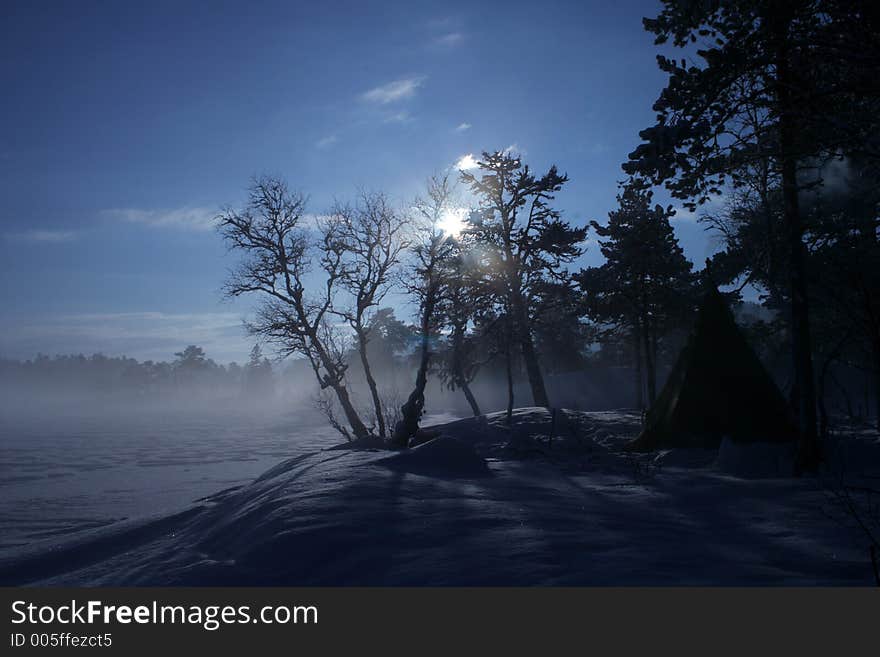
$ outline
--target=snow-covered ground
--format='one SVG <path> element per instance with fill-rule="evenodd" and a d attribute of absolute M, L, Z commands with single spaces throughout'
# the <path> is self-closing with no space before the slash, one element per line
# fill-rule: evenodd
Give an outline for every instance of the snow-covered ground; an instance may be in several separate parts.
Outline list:
<path fill-rule="evenodd" d="M 544 409 L 519 409 L 512 430 L 505 426 L 503 413 L 439 425 L 441 436 L 407 452 L 339 448 L 305 451 L 269 469 L 253 482 L 214 494 L 174 514 L 127 521 L 8 552 L 0 561 L 0 584 L 147 585 L 253 584 L 258 585 L 511 585 L 515 584 L 668 585 L 869 585 L 873 583 L 865 536 L 836 509 L 820 479 L 777 476 L 786 455 L 728 447 L 720 460 L 717 450 L 677 450 L 637 456 L 620 449 L 638 431 L 638 418 L 623 412 L 561 414 L 550 443 L 550 416 Z M 880 476 L 880 442 L 874 432 L 847 437 L 839 449 L 866 477 Z"/>

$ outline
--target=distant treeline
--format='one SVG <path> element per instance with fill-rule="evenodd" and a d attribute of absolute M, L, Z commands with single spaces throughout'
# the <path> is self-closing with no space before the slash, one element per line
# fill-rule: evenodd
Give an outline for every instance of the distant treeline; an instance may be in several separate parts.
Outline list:
<path fill-rule="evenodd" d="M 191 345 L 174 354 L 171 361 L 138 360 L 125 356 L 87 355 L 42 355 L 26 360 L 0 359 L 0 390 L 6 402 L 26 398 L 38 405 L 64 400 L 87 403 L 96 402 L 192 403 L 197 401 L 230 400 L 244 408 L 273 404 L 281 408 L 312 406 L 321 393 L 306 358 L 271 361 L 257 343 L 245 363 L 218 364 L 199 346 Z M 537 352 L 545 368 L 550 393 L 560 406 L 588 410 L 643 406 L 645 402 L 645 375 L 631 333 L 611 330 L 608 326 L 573 313 L 541 322 L 536 333 Z M 398 320 L 391 308 L 380 308 L 372 319 L 368 355 L 374 375 L 383 381 L 382 398 L 388 407 L 398 406 L 418 367 L 419 327 Z M 467 378 L 475 401 L 486 411 L 500 410 L 506 403 L 507 358 L 492 347 L 493 336 L 468 332 L 467 339 L 481 360 Z M 784 389 L 790 384 L 785 354 L 779 351 L 775 326 L 779 317 L 756 303 L 734 303 L 736 317 L 764 362 Z M 466 413 L 471 409 L 463 391 L 457 388 L 450 375 L 455 359 L 452 333 L 437 334 L 431 343 L 436 355 L 429 370 L 430 410 Z M 866 382 L 857 371 L 838 366 L 832 372 L 834 389 L 829 391 L 830 407 L 834 412 L 861 418 L 871 404 L 862 395 Z M 662 385 L 687 336 L 685 323 L 662 334 L 656 354 L 657 385 Z M 368 403 L 369 392 L 358 350 L 351 347 L 345 356 L 348 380 L 358 407 Z M 529 401 L 529 391 L 524 362 L 511 350 L 511 374 L 517 398 Z"/>
<path fill-rule="evenodd" d="M 248 362 L 242 366 L 234 362 L 224 366 L 207 357 L 203 349 L 191 344 L 176 354 L 173 361 L 140 361 L 125 356 L 113 357 L 98 353 L 88 356 L 82 354 L 49 356 L 41 354 L 33 359 L 24 361 L 0 359 L 0 385 L 6 395 L 19 395 L 91 399 L 120 398 L 145 398 L 160 399 L 174 397 L 217 397 L 248 396 L 265 398 L 273 396 L 276 383 L 271 362 L 263 356 L 259 345 L 254 346 Z"/>
<path fill-rule="evenodd" d="M 127 356 L 87 355 L 37 355 L 34 359 L 19 360 L 0 358 L 0 388 L 6 398 L 26 396 L 37 400 L 59 398 L 88 401 L 104 400 L 181 401 L 223 398 L 257 402 L 311 402 L 320 391 L 306 358 L 270 361 L 256 343 L 247 362 L 216 363 L 200 345 L 187 346 L 167 361 L 139 360 Z M 606 382 L 609 370 L 622 370 L 614 377 L 619 383 L 614 392 L 593 400 L 567 395 L 570 404 L 599 408 L 604 404 L 627 406 L 634 404 L 631 382 L 632 355 L 626 340 L 617 340 L 613 332 L 601 331 L 572 312 L 540 323 L 536 335 L 537 348 L 549 378 L 590 371 Z M 367 351 L 373 374 L 384 379 L 383 395 L 391 405 L 410 384 L 418 365 L 419 327 L 398 320 L 392 308 L 380 308 L 371 319 Z M 496 337 L 486 333 L 479 341 L 473 331 L 466 336 L 474 353 L 480 352 L 479 367 L 473 366 L 468 379 L 492 411 L 505 402 L 506 358 L 500 357 Z M 430 387 L 435 388 L 433 410 L 466 409 L 466 403 L 450 377 L 454 362 L 453 335 L 435 334 L 431 343 L 436 355 L 430 369 Z M 364 370 L 357 349 L 351 347 L 345 355 L 346 375 L 356 395 L 368 397 Z M 668 368 L 684 335 L 681 331 L 674 340 L 667 335 L 658 365 L 662 373 Z M 527 379 L 523 361 L 516 352 L 510 353 L 512 378 L 517 385 Z"/>

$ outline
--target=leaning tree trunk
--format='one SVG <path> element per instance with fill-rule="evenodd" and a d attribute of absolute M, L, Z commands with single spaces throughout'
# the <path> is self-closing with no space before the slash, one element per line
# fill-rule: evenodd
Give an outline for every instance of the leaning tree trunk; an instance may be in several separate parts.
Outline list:
<path fill-rule="evenodd" d="M 436 293 L 429 293 L 423 310 L 421 324 L 421 337 L 420 360 L 415 386 L 407 400 L 401 408 L 401 418 L 396 424 L 391 442 L 393 447 L 404 448 L 408 447 L 410 439 L 418 432 L 425 402 L 424 393 L 427 381 L 427 373 L 431 355 L 430 348 L 430 336 L 431 320 L 437 300 Z"/>
<path fill-rule="evenodd" d="M 796 472 L 815 471 L 819 464 L 821 456 L 817 433 L 816 400 L 812 357 L 805 257 L 803 239 L 803 226 L 799 208 L 796 160 L 796 135 L 793 116 L 794 111 L 789 66 L 787 23 L 781 20 L 778 34 L 779 48 L 777 55 L 777 97 L 780 113 L 779 125 L 784 216 L 788 232 L 790 264 L 792 350 L 795 379 L 799 436 L 796 467 Z"/>
<path fill-rule="evenodd" d="M 331 387 L 334 391 L 356 439 L 361 439 L 368 438 L 370 434 L 368 430 L 359 417 L 351 401 L 345 386 L 341 384 L 332 384 Z"/>
<path fill-rule="evenodd" d="M 464 359 L 463 352 L 464 330 L 460 325 L 456 325 L 453 331 L 453 375 L 455 384 L 461 389 L 475 417 L 480 416 L 481 412 L 464 373 L 463 361 Z"/>
<path fill-rule="evenodd" d="M 482 415 L 481 410 L 475 398 L 467 381 L 462 380 L 459 385 L 472 411 L 473 416 L 476 417 Z"/>
<path fill-rule="evenodd" d="M 367 353 L 367 339 L 363 329 L 357 329 L 359 353 L 366 380 L 370 391 L 374 407 L 379 437 L 384 439 L 386 435 L 386 430 L 381 401 L 378 392 L 377 384 L 372 374 Z"/>
<path fill-rule="evenodd" d="M 521 350 L 535 406 L 550 408 L 550 404 L 543 376 L 539 364 L 530 329 L 527 308 L 521 292 L 517 291 L 513 293 L 513 305 L 517 324 L 516 328 L 520 342 Z"/>
<path fill-rule="evenodd" d="M 315 349 L 317 356 L 327 373 L 321 387 L 329 387 L 334 391 L 349 424 L 356 439 L 369 438 L 369 431 L 363 423 L 353 405 L 343 382 L 343 378 L 339 370 L 317 336 L 313 333 L 310 337 L 311 344 Z"/>
<path fill-rule="evenodd" d="M 421 342 L 421 356 L 414 389 L 410 394 L 407 400 L 401 408 L 401 419 L 397 423 L 391 441 L 393 446 L 406 449 L 410 440 L 419 431 L 419 424 L 424 408 L 424 392 L 427 381 L 427 372 L 430 358 L 429 341 L 429 336 L 423 334 Z"/>

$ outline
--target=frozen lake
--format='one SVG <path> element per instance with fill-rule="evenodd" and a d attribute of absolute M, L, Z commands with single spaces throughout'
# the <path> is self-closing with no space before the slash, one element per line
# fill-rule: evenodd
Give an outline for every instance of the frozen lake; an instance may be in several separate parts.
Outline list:
<path fill-rule="evenodd" d="M 0 413 L 0 556 L 22 545 L 130 518 L 168 513 L 184 508 L 197 499 L 230 487 L 246 484 L 282 460 L 338 444 L 342 439 L 315 410 L 303 409 L 286 413 L 199 412 L 142 410 L 111 413 L 48 412 L 42 417 L 4 412 Z M 449 421 L 453 415 L 441 414 L 426 416 L 424 424 Z"/>
<path fill-rule="evenodd" d="M 283 459 L 339 443 L 341 438 L 317 413 L 306 411 L 267 415 L 221 412 L 210 416 L 176 411 L 140 411 L 110 414 L 47 413 L 45 417 L 17 416 L 6 411 L 0 415 L 0 555 L 17 546 L 53 536 L 104 525 L 120 519 L 169 512 L 185 507 L 197 498 L 246 483 Z"/>

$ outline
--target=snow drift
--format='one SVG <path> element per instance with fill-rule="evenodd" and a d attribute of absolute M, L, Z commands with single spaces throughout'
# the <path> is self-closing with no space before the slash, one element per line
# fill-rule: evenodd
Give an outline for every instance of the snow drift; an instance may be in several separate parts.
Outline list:
<path fill-rule="evenodd" d="M 561 585 L 870 585 L 872 576 L 858 533 L 833 522 L 823 511 L 824 498 L 815 481 L 787 478 L 743 479 L 718 469 L 707 453 L 680 459 L 674 449 L 661 454 L 634 455 L 623 448 L 638 430 L 638 417 L 627 413 L 559 413 L 555 423 L 545 409 L 518 409 L 509 428 L 502 413 L 439 425 L 439 437 L 404 453 L 368 448 L 323 450 L 285 461 L 245 486 L 227 490 L 198 501 L 183 513 L 84 532 L 72 540 L 37 544 L 0 562 L 0 583 L 11 585 Z"/>

